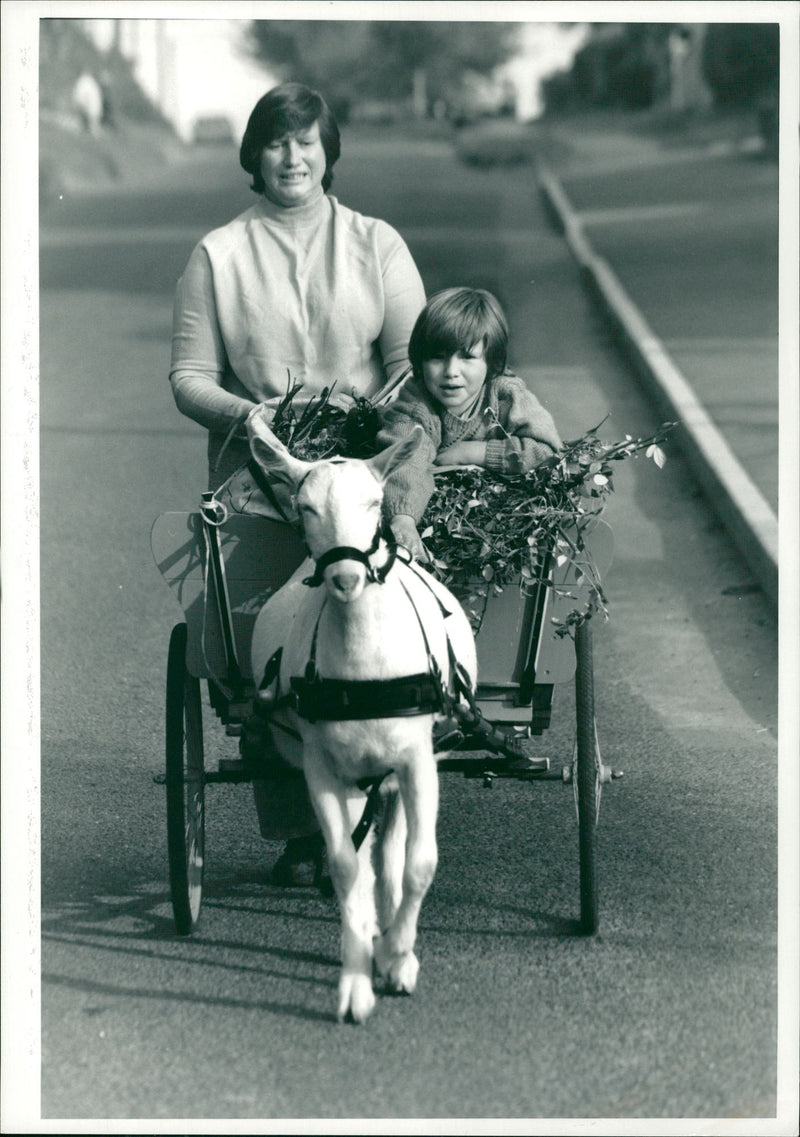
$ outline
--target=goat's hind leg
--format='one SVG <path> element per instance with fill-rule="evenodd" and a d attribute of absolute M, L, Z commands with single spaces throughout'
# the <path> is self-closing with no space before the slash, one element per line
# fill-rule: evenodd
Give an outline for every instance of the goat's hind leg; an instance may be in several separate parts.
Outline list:
<path fill-rule="evenodd" d="M 342 965 L 339 982 L 338 1021 L 365 1022 L 374 1008 L 375 998 L 372 986 L 372 940 L 376 925 L 373 880 L 368 843 L 357 853 L 352 842 L 347 790 L 333 777 L 322 757 L 311 756 L 306 752 L 304 763 L 311 799 L 325 838 L 330 872 L 339 905 L 342 922 Z"/>
<path fill-rule="evenodd" d="M 391 877 L 398 873 L 398 860 L 402 866 L 402 896 L 392 921 L 375 940 L 374 949 L 376 965 L 389 991 L 400 994 L 412 994 L 416 987 L 419 965 L 414 951 L 419 913 L 423 899 L 434 877 L 437 862 L 436 823 L 438 808 L 438 778 L 435 760 L 432 753 L 427 758 L 414 762 L 402 772 L 398 772 L 402 802 L 397 808 L 405 814 L 406 822 L 405 848 L 401 849 L 396 837 L 387 850 L 391 858 Z"/>

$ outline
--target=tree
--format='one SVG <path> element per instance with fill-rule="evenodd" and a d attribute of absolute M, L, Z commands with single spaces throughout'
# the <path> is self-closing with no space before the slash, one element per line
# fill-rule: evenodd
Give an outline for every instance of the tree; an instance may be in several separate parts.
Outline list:
<path fill-rule="evenodd" d="M 250 51 L 284 79 L 295 79 L 319 88 L 339 116 L 356 99 L 369 96 L 411 102 L 428 105 L 436 98 L 444 98 L 466 70 L 487 74 L 512 54 L 515 24 L 491 22 L 397 21 L 259 21 L 251 21 L 248 38 Z"/>
<path fill-rule="evenodd" d="M 780 40 L 779 24 L 709 24 L 703 48 L 703 69 L 705 77 L 714 94 L 715 102 L 721 106 L 742 106 L 753 102 L 758 96 L 777 90 L 779 78 Z"/>
<path fill-rule="evenodd" d="M 615 106 L 636 109 L 652 106 L 668 83 L 668 40 L 673 24 L 635 23 L 611 25 L 593 24 L 590 39 L 576 54 L 571 71 L 573 86 L 570 101 L 586 106 Z M 568 93 L 568 80 L 562 80 L 548 89 L 565 105 Z"/>

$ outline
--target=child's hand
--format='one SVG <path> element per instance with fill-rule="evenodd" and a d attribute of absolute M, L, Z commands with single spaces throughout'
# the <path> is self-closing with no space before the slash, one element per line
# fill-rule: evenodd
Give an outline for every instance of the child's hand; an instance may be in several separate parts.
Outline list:
<path fill-rule="evenodd" d="M 397 515 L 390 520 L 391 531 L 397 543 L 405 547 L 413 557 L 425 562 L 429 561 L 429 555 L 422 541 L 413 517 L 406 515 Z"/>
<path fill-rule="evenodd" d="M 485 466 L 486 442 L 476 441 L 465 441 L 456 443 L 438 452 L 434 460 L 435 465 L 468 465 Z"/>

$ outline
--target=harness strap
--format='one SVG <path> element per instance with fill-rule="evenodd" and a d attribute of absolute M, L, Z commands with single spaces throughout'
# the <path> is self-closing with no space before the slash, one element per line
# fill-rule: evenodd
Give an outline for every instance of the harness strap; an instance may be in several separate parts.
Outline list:
<path fill-rule="evenodd" d="M 266 663 L 263 676 L 259 684 L 258 689 L 259 693 L 263 691 L 270 686 L 278 678 L 279 674 L 282 657 L 283 647 L 280 645 Z"/>
<path fill-rule="evenodd" d="M 388 553 L 387 561 L 381 566 L 372 570 L 374 581 L 379 584 L 383 584 L 394 565 L 397 555 L 398 548 L 394 541 L 387 540 L 386 542 Z"/>
<path fill-rule="evenodd" d="M 414 600 L 403 581 L 401 579 L 400 583 L 411 605 L 416 617 L 421 633 L 427 657 L 429 669 L 432 675 L 436 679 L 443 695 L 444 691 L 441 670 L 438 663 L 431 650 L 427 634 L 422 620 Z M 445 635 L 449 646 L 450 641 L 445 628 Z"/>
<path fill-rule="evenodd" d="M 283 696 L 277 690 L 272 700 L 261 695 L 279 676 L 282 648 L 278 649 L 267 662 L 259 687 L 259 697 L 274 710 L 289 706 L 308 721 L 348 721 L 438 713 L 453 714 L 462 697 L 468 704 L 472 719 L 479 716 L 469 676 L 457 658 L 445 624 L 445 635 L 451 680 L 452 693 L 445 687 L 440 666 L 432 651 L 425 627 L 413 598 L 402 580 L 402 586 L 417 619 L 428 663 L 428 672 L 382 680 L 347 680 L 326 678 L 319 675 L 316 665 L 318 635 L 322 615 L 328 599 L 323 602 L 314 627 L 304 676 L 290 678 L 291 691 Z M 422 573 L 415 573 L 433 595 L 445 620 L 450 613 Z"/>
<path fill-rule="evenodd" d="M 310 587 L 319 587 L 324 583 L 324 571 L 332 564 L 342 560 L 355 560 L 364 565 L 367 570 L 369 583 L 383 584 L 397 557 L 397 548 L 393 541 L 387 541 L 388 554 L 387 561 L 377 569 L 370 563 L 370 559 L 378 550 L 381 538 L 380 527 L 378 527 L 370 547 L 366 551 L 350 546 L 338 546 L 331 549 L 321 556 L 315 565 L 314 575 L 303 579 L 303 583 Z"/>
<path fill-rule="evenodd" d="M 469 708 L 469 719 L 471 723 L 478 723 L 482 718 L 466 668 L 457 658 L 445 622 L 445 634 L 453 694 L 443 688 L 443 699 L 445 712 L 463 719 L 465 715 L 456 713 L 464 709 L 459 707 L 459 701 L 462 696 Z M 427 588 L 437 602 L 441 613 L 445 621 L 451 614 L 433 588 L 427 575 L 412 560 L 408 565 L 418 578 Z"/>
<path fill-rule="evenodd" d="M 313 632 L 309 653 L 309 659 L 306 665 L 305 672 L 305 681 L 309 683 L 315 682 L 317 678 L 316 663 L 316 658 L 318 635 L 321 617 L 327 602 L 327 596 L 323 601 Z"/>
<path fill-rule="evenodd" d="M 425 586 L 437 602 L 442 617 L 446 620 L 452 613 L 444 604 L 440 597 L 432 587 L 428 574 L 418 567 L 415 561 L 410 558 L 407 561 L 404 557 L 404 563 L 413 571 L 415 575 Z"/>
<path fill-rule="evenodd" d="M 357 852 L 360 848 L 374 819 L 380 795 L 380 789 L 386 773 L 373 781 L 369 789 L 363 813 L 351 835 L 352 842 Z"/>
<path fill-rule="evenodd" d="M 316 674 L 312 677 L 292 677 L 290 683 L 295 700 L 293 705 L 298 715 L 311 723 L 404 717 L 440 713 L 443 708 L 443 690 L 439 676 L 428 672 L 422 672 L 413 675 L 381 680 L 344 680 L 324 678 Z"/>

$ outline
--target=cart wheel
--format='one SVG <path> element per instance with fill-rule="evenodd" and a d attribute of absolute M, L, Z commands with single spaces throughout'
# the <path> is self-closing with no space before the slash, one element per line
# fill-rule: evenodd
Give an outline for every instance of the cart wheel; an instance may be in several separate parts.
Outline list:
<path fill-rule="evenodd" d="M 199 919 L 202 896 L 204 853 L 204 763 L 200 681 L 188 673 L 186 665 L 187 624 L 178 624 L 173 628 L 169 648 L 166 691 L 166 770 L 168 851 L 172 904 L 177 933 L 184 936 L 190 934 Z"/>
<path fill-rule="evenodd" d="M 599 922 L 596 833 L 601 793 L 601 760 L 597 738 L 594 702 L 591 626 L 588 621 L 577 626 L 575 635 L 576 665 L 575 689 L 576 693 L 576 759 L 573 771 L 573 785 L 578 813 L 581 915 L 580 922 L 582 934 L 592 934 L 597 931 Z"/>

